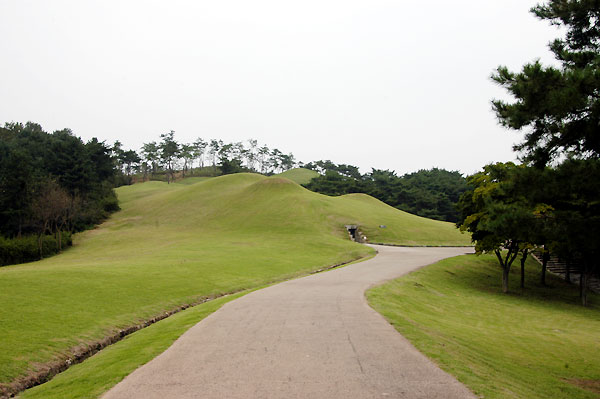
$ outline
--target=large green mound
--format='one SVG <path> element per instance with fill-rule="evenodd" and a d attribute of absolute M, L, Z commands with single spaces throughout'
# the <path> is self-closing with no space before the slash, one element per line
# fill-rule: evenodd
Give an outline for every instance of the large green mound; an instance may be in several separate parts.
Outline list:
<path fill-rule="evenodd" d="M 236 291 L 295 276 L 328 266 L 357 259 L 373 252 L 370 248 L 350 242 L 344 224 L 359 224 L 372 241 L 420 245 L 467 245 L 469 238 L 460 234 L 451 224 L 425 219 L 399 211 L 365 195 L 330 197 L 314 193 L 285 178 L 246 174 L 236 174 L 205 180 L 191 185 L 150 182 L 119 188 L 117 192 L 122 210 L 97 229 L 76 235 L 74 247 L 62 254 L 39 262 L 0 268 L 0 385 L 39 369 L 39 365 L 52 360 L 68 358 L 68 349 L 99 340 L 106 335 L 180 305 L 196 301 L 200 298 Z"/>
<path fill-rule="evenodd" d="M 284 172 L 278 175 L 280 177 L 284 177 L 297 183 L 302 185 L 307 184 L 314 178 L 320 176 L 317 172 L 309 169 L 303 168 L 295 168 Z"/>

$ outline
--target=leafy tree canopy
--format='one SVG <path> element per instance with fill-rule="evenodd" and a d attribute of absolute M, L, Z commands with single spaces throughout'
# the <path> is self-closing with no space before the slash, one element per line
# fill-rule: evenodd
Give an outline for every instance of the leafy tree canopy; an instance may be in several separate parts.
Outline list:
<path fill-rule="evenodd" d="M 7 123 L 0 131 L 0 234 L 7 236 L 18 236 L 22 233 L 46 233 L 39 229 L 39 215 L 42 209 L 50 208 L 55 205 L 62 209 L 68 209 L 68 214 L 58 227 L 73 231 L 79 230 L 99 222 L 111 212 L 118 208 L 115 194 L 112 189 L 113 181 L 116 171 L 108 146 L 94 138 L 85 144 L 68 129 L 59 130 L 50 134 L 44 131 L 40 125 L 29 122 L 25 124 L 17 123 Z M 65 196 L 69 197 L 69 207 L 63 205 Z"/>
<path fill-rule="evenodd" d="M 434 219 L 454 222 L 458 221 L 458 213 L 455 206 L 460 196 L 467 188 L 465 178 L 458 172 L 453 172 L 435 168 L 398 176 L 393 171 L 373 169 L 370 173 L 362 175 L 356 166 L 343 164 L 337 165 L 330 160 L 310 162 L 304 166 L 323 174 L 313 179 L 305 187 L 313 191 L 328 195 L 341 195 L 351 193 L 366 193 L 394 207 L 417 215 Z"/>
<path fill-rule="evenodd" d="M 511 103 L 499 100 L 491 101 L 501 124 L 509 128 L 526 131 L 524 141 L 514 147 L 522 152 L 526 161 L 538 166 L 543 166 L 562 156 L 581 158 L 600 158 L 600 137 L 598 133 L 600 124 L 600 1 L 552 0 L 531 9 L 537 17 L 566 29 L 565 37 L 557 39 L 549 44 L 560 66 L 544 66 L 538 60 L 525 65 L 520 72 L 513 72 L 501 65 L 492 76 L 493 80 L 506 89 L 517 100 Z"/>

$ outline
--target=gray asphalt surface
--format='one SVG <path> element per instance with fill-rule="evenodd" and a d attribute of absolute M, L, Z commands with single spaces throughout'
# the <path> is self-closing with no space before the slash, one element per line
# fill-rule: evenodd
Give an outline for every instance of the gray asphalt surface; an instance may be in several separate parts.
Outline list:
<path fill-rule="evenodd" d="M 249 294 L 227 304 L 182 335 L 168 350 L 130 375 L 102 397 L 107 399 L 124 398 L 287 398 L 429 398 L 476 398 L 473 394 L 451 376 L 441 370 L 417 350 L 377 313 L 368 306 L 363 293 L 372 285 L 394 278 L 441 259 L 470 252 L 470 248 L 411 248 L 374 246 L 380 254 L 368 261 L 286 282 Z"/>

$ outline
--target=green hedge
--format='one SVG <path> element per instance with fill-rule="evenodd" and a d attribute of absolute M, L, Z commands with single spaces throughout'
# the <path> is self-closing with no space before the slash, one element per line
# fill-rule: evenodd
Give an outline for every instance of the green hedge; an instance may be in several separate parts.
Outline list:
<path fill-rule="evenodd" d="M 59 252 L 58 243 L 53 235 L 45 235 L 42 239 L 42 254 L 41 258 L 38 246 L 38 237 L 34 235 L 30 235 L 19 238 L 5 238 L 0 236 L 0 266 L 29 262 L 38 260 L 42 258 L 51 256 Z M 62 232 L 62 248 L 72 245 L 72 239 L 69 232 Z"/>

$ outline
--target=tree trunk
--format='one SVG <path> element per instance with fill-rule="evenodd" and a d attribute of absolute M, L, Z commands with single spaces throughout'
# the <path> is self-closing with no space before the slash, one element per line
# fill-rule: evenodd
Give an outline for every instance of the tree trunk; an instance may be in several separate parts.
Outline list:
<path fill-rule="evenodd" d="M 523 253 L 523 255 L 521 259 L 521 277 L 520 286 L 523 290 L 525 287 L 525 265 L 526 259 L 528 255 L 528 251 L 526 248 Z"/>
<path fill-rule="evenodd" d="M 541 277 L 540 281 L 542 286 L 546 286 L 546 275 L 547 265 L 549 258 L 549 252 L 545 244 L 543 248 L 542 264 Z"/>
<path fill-rule="evenodd" d="M 502 269 L 502 287 L 503 293 L 508 293 L 508 280 L 511 262 L 509 262 L 509 255 L 508 253 L 506 261 L 502 258 L 502 254 L 500 249 L 495 249 L 494 252 L 499 261 L 500 265 Z"/>
<path fill-rule="evenodd" d="M 566 281 L 569 283 L 571 283 L 570 273 L 571 265 L 570 259 L 569 258 L 566 262 L 565 280 Z"/>
<path fill-rule="evenodd" d="M 509 269 L 505 267 L 503 268 L 502 277 L 502 288 L 504 294 L 508 293 L 509 273 Z"/>
<path fill-rule="evenodd" d="M 43 257 L 43 249 L 42 244 L 43 246 L 43 239 L 42 241 L 43 234 L 38 234 L 38 242 L 39 256 L 41 260 Z"/>
<path fill-rule="evenodd" d="M 587 274 L 587 270 L 582 270 L 580 277 L 580 294 L 583 306 L 586 307 L 588 303 L 587 300 L 587 282 L 588 278 Z"/>

